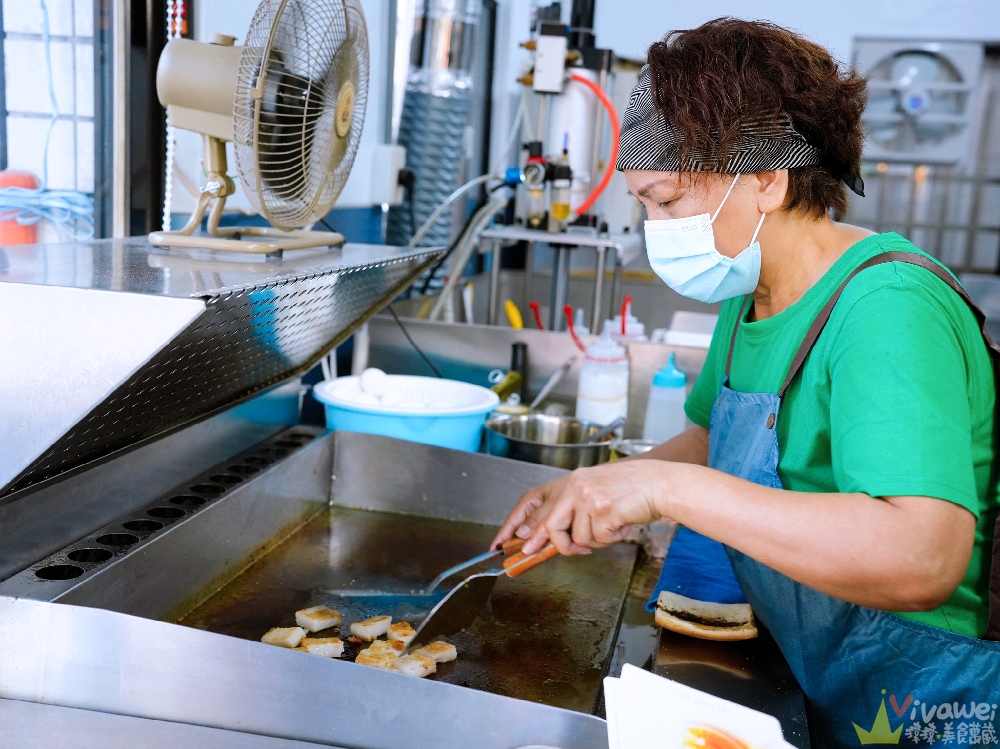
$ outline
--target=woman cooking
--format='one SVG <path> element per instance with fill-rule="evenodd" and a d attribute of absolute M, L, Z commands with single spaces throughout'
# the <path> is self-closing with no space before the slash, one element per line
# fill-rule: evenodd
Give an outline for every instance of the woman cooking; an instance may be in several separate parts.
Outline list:
<path fill-rule="evenodd" d="M 685 406 L 692 428 L 637 459 L 578 470 L 522 496 L 495 539 L 528 538 L 523 551 L 534 552 L 550 541 L 564 554 L 580 554 L 621 540 L 630 525 L 668 518 L 723 545 L 743 593 L 781 648 L 808 699 L 813 739 L 822 746 L 936 743 L 998 743 L 1000 639 L 1000 591 L 994 585 L 993 620 L 989 619 L 991 556 L 998 505 L 993 440 L 995 391 L 991 346 L 971 301 L 948 271 L 898 234 L 877 234 L 830 219 L 846 212 L 845 185 L 863 195 L 860 167 L 865 80 L 840 68 L 826 50 L 778 26 L 720 18 L 692 31 L 674 32 L 653 46 L 623 121 L 617 167 L 648 213 L 644 236 L 652 269 L 675 291 L 702 302 L 723 302 L 708 357 Z"/>

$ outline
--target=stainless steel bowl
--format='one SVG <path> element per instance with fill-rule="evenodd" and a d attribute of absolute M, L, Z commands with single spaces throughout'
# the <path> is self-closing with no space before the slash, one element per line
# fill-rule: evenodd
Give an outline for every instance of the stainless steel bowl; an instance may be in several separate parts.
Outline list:
<path fill-rule="evenodd" d="M 603 426 L 569 417 L 532 413 L 524 415 L 512 415 L 500 414 L 492 416 L 487 422 L 486 438 L 487 452 L 492 455 L 569 469 L 596 465 L 609 460 L 611 436 L 599 443 L 584 445 L 578 444 L 584 439 L 600 430 Z"/>
<path fill-rule="evenodd" d="M 612 459 L 617 459 L 631 456 L 647 452 L 662 443 L 653 440 L 635 439 L 623 439 L 621 440 L 614 440 L 611 444 Z"/>

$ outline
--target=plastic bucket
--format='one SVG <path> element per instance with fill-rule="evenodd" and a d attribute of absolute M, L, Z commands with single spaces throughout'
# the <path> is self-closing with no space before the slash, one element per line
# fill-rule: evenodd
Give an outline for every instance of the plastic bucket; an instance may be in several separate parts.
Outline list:
<path fill-rule="evenodd" d="M 453 380 L 403 375 L 389 375 L 389 387 L 403 391 L 409 401 L 432 404 L 428 406 L 397 406 L 363 405 L 352 402 L 352 395 L 359 391 L 358 377 L 343 377 L 318 383 L 313 389 L 313 396 L 324 405 L 327 429 L 375 434 L 475 453 L 480 448 L 482 429 L 487 417 L 499 405 L 499 396 L 488 388 Z"/>

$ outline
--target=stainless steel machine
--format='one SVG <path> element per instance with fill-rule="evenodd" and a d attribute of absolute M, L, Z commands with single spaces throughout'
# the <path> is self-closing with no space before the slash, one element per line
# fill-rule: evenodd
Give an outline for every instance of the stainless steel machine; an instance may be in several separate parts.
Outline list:
<path fill-rule="evenodd" d="M 304 371 L 434 262 L 440 251 L 358 245 L 239 260 L 198 251 L 158 250 L 139 239 L 3 249 L 0 265 L 0 345 L 0 734 L 17 747 L 87 746 L 338 747 L 385 749 L 408 747 L 605 747 L 607 732 L 598 712 L 601 681 L 622 649 L 618 633 L 637 556 L 632 545 L 603 550 L 589 558 L 558 558 L 519 579 L 500 582 L 483 617 L 455 639 L 460 658 L 424 681 L 345 660 L 332 660 L 262 644 L 266 629 L 293 624 L 295 610 L 322 603 L 342 611 L 347 622 L 380 613 L 417 621 L 432 603 L 411 594 L 442 570 L 485 549 L 498 523 L 524 490 L 558 474 L 555 469 L 369 436 L 257 422 L 236 406 Z"/>

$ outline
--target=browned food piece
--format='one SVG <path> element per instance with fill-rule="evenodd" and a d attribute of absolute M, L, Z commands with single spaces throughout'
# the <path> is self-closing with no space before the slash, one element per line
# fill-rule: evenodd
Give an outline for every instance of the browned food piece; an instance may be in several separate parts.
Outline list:
<path fill-rule="evenodd" d="M 300 642 L 300 647 L 311 654 L 332 658 L 338 658 L 342 656 L 344 651 L 344 643 L 339 637 L 329 637 L 327 638 L 305 638 Z"/>
<path fill-rule="evenodd" d="M 369 648 L 360 652 L 354 662 L 363 665 L 378 668 L 386 670 L 390 670 L 398 657 L 396 653 L 387 651 L 377 652 L 372 652 Z"/>
<path fill-rule="evenodd" d="M 341 623 L 342 617 L 340 613 L 323 605 L 319 605 L 297 611 L 295 617 L 297 625 L 311 633 L 318 632 L 327 628 L 339 626 Z"/>
<path fill-rule="evenodd" d="M 417 631 L 407 622 L 396 622 L 389 626 L 387 634 L 388 639 L 402 642 L 404 646 L 408 646 L 415 636 Z"/>
<path fill-rule="evenodd" d="M 386 634 L 392 621 L 391 616 L 378 616 L 359 622 L 355 622 L 350 625 L 350 630 L 351 634 L 364 640 L 371 641 L 382 635 Z"/>
<path fill-rule="evenodd" d="M 375 640 L 369 646 L 367 650 L 374 653 L 391 653 L 400 656 L 405 648 L 405 644 L 397 640 Z"/>
<path fill-rule="evenodd" d="M 427 656 L 439 663 L 454 661 L 457 657 L 457 650 L 454 645 L 441 641 L 436 641 L 420 648 L 417 653 Z"/>
<path fill-rule="evenodd" d="M 296 648 L 305 636 L 305 631 L 300 627 L 280 627 L 269 630 L 260 640 L 266 644 L 289 648 Z"/>
<path fill-rule="evenodd" d="M 658 597 L 655 621 L 657 625 L 674 632 L 702 639 L 721 641 L 735 641 L 755 638 L 757 633 L 752 610 L 749 604 L 721 604 L 705 602 L 692 599 L 667 591 L 662 591 Z"/>
<path fill-rule="evenodd" d="M 413 653 L 408 655 L 397 658 L 392 665 L 392 669 L 404 674 L 421 678 L 427 676 L 436 671 L 437 665 L 434 659 L 419 653 Z"/>

